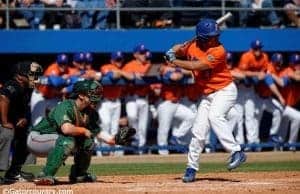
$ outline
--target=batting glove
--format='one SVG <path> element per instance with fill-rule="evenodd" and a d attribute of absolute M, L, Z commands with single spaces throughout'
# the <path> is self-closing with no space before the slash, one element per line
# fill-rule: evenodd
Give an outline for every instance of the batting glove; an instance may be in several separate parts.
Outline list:
<path fill-rule="evenodd" d="M 172 62 L 176 59 L 175 52 L 173 49 L 168 50 L 165 54 L 165 59 L 170 62 Z"/>

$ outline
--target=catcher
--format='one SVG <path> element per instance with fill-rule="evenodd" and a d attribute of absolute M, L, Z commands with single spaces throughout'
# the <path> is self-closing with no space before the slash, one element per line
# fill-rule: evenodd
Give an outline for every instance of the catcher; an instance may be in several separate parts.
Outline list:
<path fill-rule="evenodd" d="M 74 183 L 81 182 L 95 182 L 97 177 L 87 172 L 88 167 L 89 167 L 94 147 L 94 136 L 106 143 L 113 145 L 129 145 L 136 131 L 132 128 L 121 128 L 115 136 L 112 136 L 104 132 L 99 128 L 98 121 L 98 115 L 95 109 L 96 106 L 100 101 L 103 90 L 99 82 L 91 80 L 84 80 L 76 83 L 70 96 L 70 99 L 65 100 L 52 109 L 47 116 L 40 121 L 37 125 L 32 128 L 27 140 L 27 144 L 30 151 L 37 156 L 42 157 L 47 156 L 47 160 L 46 165 L 34 181 L 36 185 L 53 185 L 57 182 L 54 177 L 57 171 L 69 155 L 74 154 L 74 164 L 72 165 L 69 177 L 70 182 Z"/>

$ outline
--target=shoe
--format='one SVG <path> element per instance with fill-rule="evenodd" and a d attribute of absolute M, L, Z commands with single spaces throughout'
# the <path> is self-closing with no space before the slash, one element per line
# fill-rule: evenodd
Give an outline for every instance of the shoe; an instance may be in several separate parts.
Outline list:
<path fill-rule="evenodd" d="M 6 183 L 23 182 L 33 181 L 35 177 L 34 176 L 32 173 L 20 171 L 21 172 L 15 173 L 7 172 L 4 177 L 5 184 Z"/>
<path fill-rule="evenodd" d="M 57 181 L 53 176 L 48 176 L 43 173 L 45 172 L 41 172 L 41 174 L 40 172 L 36 179 L 33 180 L 33 182 L 37 185 L 54 185 L 58 182 Z"/>
<path fill-rule="evenodd" d="M 182 176 L 182 181 L 186 183 L 190 182 L 194 182 L 195 180 L 196 174 L 196 170 L 192 168 L 187 168 L 183 177 Z"/>
<path fill-rule="evenodd" d="M 170 145 L 175 145 L 173 146 L 180 145 L 181 145 L 180 142 L 177 137 L 173 136 L 171 136 L 169 142 Z"/>
<path fill-rule="evenodd" d="M 96 176 L 91 174 L 92 173 L 85 173 L 84 175 L 80 176 L 71 176 L 70 174 L 69 179 L 69 181 L 72 183 L 79 183 L 92 182 L 96 182 L 97 178 Z"/>
<path fill-rule="evenodd" d="M 269 141 L 276 144 L 282 144 L 283 142 L 283 140 L 280 136 L 276 135 L 272 135 L 269 137 Z"/>
<path fill-rule="evenodd" d="M 296 150 L 296 146 L 290 146 L 289 149 L 289 151 L 291 151 L 295 152 Z"/>
<path fill-rule="evenodd" d="M 247 157 L 243 151 L 238 151 L 234 152 L 231 156 L 227 167 L 227 169 L 230 171 L 238 167 L 243 163 L 246 161 Z"/>

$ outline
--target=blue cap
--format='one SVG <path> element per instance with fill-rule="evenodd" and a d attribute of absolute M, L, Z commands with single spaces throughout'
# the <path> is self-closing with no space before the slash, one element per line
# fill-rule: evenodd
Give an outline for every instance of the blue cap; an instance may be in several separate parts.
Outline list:
<path fill-rule="evenodd" d="M 227 52 L 226 57 L 226 58 L 228 62 L 232 62 L 233 60 L 233 54 L 231 52 Z"/>
<path fill-rule="evenodd" d="M 136 53 L 145 54 L 148 50 L 145 46 L 144 44 L 140 44 L 136 46 L 133 51 L 135 52 L 133 53 Z"/>
<path fill-rule="evenodd" d="M 152 59 L 152 53 L 148 50 L 146 53 L 146 59 L 148 60 Z"/>
<path fill-rule="evenodd" d="M 111 55 L 111 59 L 114 60 L 122 60 L 123 58 L 124 57 L 122 52 L 120 51 L 115 51 L 117 52 L 112 52 Z"/>
<path fill-rule="evenodd" d="M 263 45 L 261 41 L 259 40 L 255 40 L 251 42 L 251 48 L 254 49 L 259 49 L 263 48 Z"/>
<path fill-rule="evenodd" d="M 86 52 L 85 55 L 85 62 L 90 64 L 93 63 L 94 60 L 93 55 L 92 53 L 88 52 Z"/>
<path fill-rule="evenodd" d="M 274 53 L 271 58 L 271 61 L 274 63 L 281 63 L 279 64 L 283 63 L 283 57 L 281 53 Z"/>
<path fill-rule="evenodd" d="M 81 63 L 85 62 L 85 57 L 84 53 L 80 52 L 81 53 L 75 53 L 73 56 L 73 61 L 76 62 Z"/>
<path fill-rule="evenodd" d="M 68 64 L 68 56 L 65 54 L 60 54 L 58 55 L 57 55 L 56 59 L 56 63 L 59 65 L 64 65 Z"/>
<path fill-rule="evenodd" d="M 292 54 L 289 58 L 289 63 L 294 65 L 299 64 L 300 64 L 300 55 L 298 54 Z"/>

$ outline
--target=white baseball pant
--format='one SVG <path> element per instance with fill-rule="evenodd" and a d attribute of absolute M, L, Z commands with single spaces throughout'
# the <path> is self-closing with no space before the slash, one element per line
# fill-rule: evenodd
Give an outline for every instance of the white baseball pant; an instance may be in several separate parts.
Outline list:
<path fill-rule="evenodd" d="M 235 103 L 237 96 L 237 88 L 233 82 L 222 89 L 218 91 L 203 97 L 199 105 L 197 115 L 194 124 L 192 128 L 193 136 L 191 142 L 189 146 L 188 161 L 188 167 L 198 170 L 199 166 L 200 152 L 201 154 L 205 145 L 205 140 L 211 127 L 221 143 L 227 151 L 231 152 L 240 151 L 241 149 L 240 145 L 236 142 L 233 136 L 232 132 L 229 128 L 227 119 L 226 118 L 227 114 L 232 107 Z"/>
<path fill-rule="evenodd" d="M 294 108 L 290 106 L 286 106 L 283 112 L 282 117 L 279 134 L 284 139 L 286 138 L 288 131 L 289 121 L 290 123 L 290 131 L 288 141 L 288 143 L 294 143 L 297 141 L 300 125 L 300 111 L 299 111 Z"/>
<path fill-rule="evenodd" d="M 127 97 L 126 107 L 126 111 L 128 119 L 129 125 L 137 130 L 136 138 L 138 139 L 138 146 L 141 147 L 145 145 L 146 143 L 147 128 L 148 120 L 149 108 L 149 104 L 147 98 L 141 97 L 134 95 L 135 96 L 131 96 Z"/>
<path fill-rule="evenodd" d="M 175 128 L 176 129 L 171 132 L 173 136 L 179 139 L 184 137 L 191 129 L 195 118 L 195 114 L 187 107 L 179 103 L 174 103 L 168 100 L 166 100 L 161 102 L 158 106 L 158 125 L 157 138 L 157 142 L 159 146 L 164 146 L 168 145 L 168 138 L 170 127 L 171 129 L 173 119 L 175 118 L 180 121 L 179 127 Z M 170 154 L 168 150 L 158 150 L 159 154 L 164 155 Z"/>
<path fill-rule="evenodd" d="M 119 127 L 119 121 L 121 113 L 121 103 L 119 99 L 113 100 L 103 99 L 103 100 L 97 109 L 98 113 L 100 117 L 101 122 L 101 126 L 102 130 L 112 135 L 113 135 L 117 134 Z M 116 151 L 115 154 L 118 155 L 123 155 L 123 151 Z M 97 139 L 95 141 L 98 145 L 100 144 Z M 106 146 L 108 145 L 104 143 L 101 145 Z M 100 153 L 97 152 L 97 155 L 100 155 Z"/>
<path fill-rule="evenodd" d="M 46 116 L 46 110 L 50 110 L 56 106 L 59 102 L 60 100 L 59 98 L 55 98 L 49 99 L 44 98 L 42 94 L 36 90 L 35 89 L 32 93 L 30 101 L 31 113 L 31 124 L 34 126 L 39 123 L 42 119 L 42 118 Z"/>

